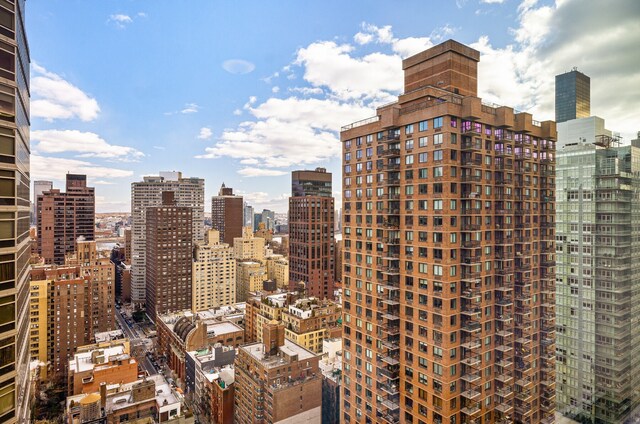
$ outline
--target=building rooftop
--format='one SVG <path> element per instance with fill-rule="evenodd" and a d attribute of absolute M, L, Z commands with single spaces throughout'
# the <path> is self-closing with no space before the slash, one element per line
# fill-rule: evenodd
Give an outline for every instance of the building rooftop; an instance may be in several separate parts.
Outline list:
<path fill-rule="evenodd" d="M 223 321 L 219 322 L 207 323 L 207 334 L 216 335 L 227 334 L 236 332 L 244 330 L 241 327 L 231 322 L 227 321 Z"/>
<path fill-rule="evenodd" d="M 76 353 L 73 359 L 69 361 L 69 370 L 77 373 L 89 371 L 97 368 L 112 367 L 116 365 L 109 364 L 110 361 L 123 360 L 136 361 L 129 354 L 125 353 L 125 348 L 122 344 L 116 346 L 96 349 L 91 351 Z"/>
<path fill-rule="evenodd" d="M 233 365 L 226 365 L 226 366 L 209 370 L 204 373 L 205 378 L 210 382 L 217 381 L 221 387 L 225 388 L 231 385 L 235 382 L 235 371 Z"/>
<path fill-rule="evenodd" d="M 269 356 L 265 354 L 265 347 L 263 343 L 254 343 L 239 347 L 240 349 L 245 351 L 262 364 L 266 368 L 273 368 L 287 363 L 285 357 L 279 354 Z M 297 355 L 298 361 L 304 360 L 316 357 L 316 355 L 312 352 L 295 343 L 285 338 L 284 345 L 279 347 L 279 351 L 285 355 L 291 357 Z"/>
<path fill-rule="evenodd" d="M 246 307 L 246 303 L 237 303 L 239 304 L 229 305 L 198 312 L 194 314 L 191 310 L 185 310 L 163 314 L 158 317 L 169 329 L 173 330 L 174 325 L 183 317 L 189 318 L 191 320 L 196 318 L 202 321 L 211 321 L 220 320 L 224 318 L 236 317 L 239 315 L 244 315 Z"/>
<path fill-rule="evenodd" d="M 114 340 L 124 339 L 125 338 L 124 334 L 122 330 L 118 329 L 119 330 L 114 330 L 110 331 L 95 333 L 95 342 L 98 343 L 108 342 Z"/>

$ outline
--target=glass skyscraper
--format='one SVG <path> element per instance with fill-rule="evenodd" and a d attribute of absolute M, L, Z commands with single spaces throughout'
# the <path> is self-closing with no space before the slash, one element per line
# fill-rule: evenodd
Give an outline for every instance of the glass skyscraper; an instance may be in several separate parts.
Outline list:
<path fill-rule="evenodd" d="M 555 112 L 556 122 L 559 123 L 574 119 L 590 117 L 590 78 L 586 75 L 578 71 L 574 68 L 572 71 L 556 76 L 555 87 L 556 87 L 555 98 Z"/>
<path fill-rule="evenodd" d="M 557 252 L 556 285 L 557 304 L 556 323 L 557 410 L 563 415 L 584 423 L 616 423 L 629 422 L 634 410 L 640 403 L 640 395 L 637 389 L 640 385 L 640 330 L 638 323 L 640 304 L 640 262 L 634 260 L 640 253 L 640 201 L 637 194 L 640 187 L 640 147 L 618 146 L 610 131 L 604 129 L 604 121 L 597 117 L 567 121 L 558 125 L 558 144 L 556 186 L 556 246 Z"/>
<path fill-rule="evenodd" d="M 31 329 L 29 311 L 29 264 L 30 250 L 29 227 L 30 220 L 29 109 L 29 55 L 24 24 L 25 1 L 4 1 L 0 3 L 0 33 L 3 37 L 0 41 L 0 130 L 0 423 L 30 422 L 30 389 L 29 350 L 30 332 L 34 332 L 37 338 L 39 328 Z"/>

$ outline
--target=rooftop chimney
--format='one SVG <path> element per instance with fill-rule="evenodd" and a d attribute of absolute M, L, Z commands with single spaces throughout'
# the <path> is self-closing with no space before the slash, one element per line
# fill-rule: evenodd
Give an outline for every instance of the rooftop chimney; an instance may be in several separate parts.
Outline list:
<path fill-rule="evenodd" d="M 263 342 L 265 349 L 265 355 L 268 356 L 276 355 L 279 351 L 279 347 L 283 346 L 285 342 L 285 336 L 284 324 L 280 323 L 274 320 L 264 325 L 263 330 Z"/>

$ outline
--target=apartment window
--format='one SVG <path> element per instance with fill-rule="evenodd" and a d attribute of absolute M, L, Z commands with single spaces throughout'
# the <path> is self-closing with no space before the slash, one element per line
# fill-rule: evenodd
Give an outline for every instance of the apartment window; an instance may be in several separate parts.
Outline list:
<path fill-rule="evenodd" d="M 443 142 L 443 134 L 439 133 L 440 134 L 435 134 L 433 138 L 433 144 L 436 145 L 441 145 Z"/>
<path fill-rule="evenodd" d="M 433 268 L 433 274 L 436 276 L 442 276 L 443 274 L 443 267 L 440 265 L 434 265 Z"/>
<path fill-rule="evenodd" d="M 405 126 L 405 134 L 410 135 L 408 134 L 413 134 L 414 130 L 414 128 L 413 124 L 410 124 Z"/>
<path fill-rule="evenodd" d="M 428 175 L 428 171 L 427 168 L 422 168 L 418 170 L 418 178 L 425 179 L 426 179 Z"/>
<path fill-rule="evenodd" d="M 419 163 L 423 163 L 427 162 L 428 158 L 428 153 L 426 152 L 422 152 L 424 153 L 419 153 Z"/>
<path fill-rule="evenodd" d="M 438 161 L 443 160 L 443 151 L 441 150 L 437 150 L 433 152 L 434 156 L 434 158 L 433 156 L 434 161 Z"/>
<path fill-rule="evenodd" d="M 408 150 L 409 150 L 413 149 L 413 145 L 414 145 L 413 139 L 409 139 L 405 141 L 405 149 Z"/>
<path fill-rule="evenodd" d="M 406 155 L 405 158 L 405 164 L 409 165 L 414 163 L 413 162 L 414 158 L 413 155 Z"/>
<path fill-rule="evenodd" d="M 424 136 L 419 138 L 419 147 L 426 147 L 428 144 L 428 137 Z"/>
<path fill-rule="evenodd" d="M 443 175 L 443 167 L 441 166 L 437 167 L 434 167 L 433 170 L 433 176 L 437 178 L 438 177 L 442 177 Z"/>
<path fill-rule="evenodd" d="M 443 117 L 438 117 L 433 119 L 433 125 L 434 129 L 442 128 L 443 124 Z"/>

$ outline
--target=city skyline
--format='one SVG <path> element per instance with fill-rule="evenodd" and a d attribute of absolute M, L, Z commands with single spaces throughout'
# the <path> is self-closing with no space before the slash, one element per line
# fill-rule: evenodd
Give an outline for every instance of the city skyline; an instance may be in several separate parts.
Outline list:
<path fill-rule="evenodd" d="M 27 2 L 29 39 L 32 58 L 32 180 L 51 180 L 59 187 L 67 172 L 88 174 L 88 184 L 95 187 L 97 212 L 129 211 L 129 184 L 161 170 L 178 170 L 206 180 L 206 198 L 213 196 L 223 181 L 257 209 L 286 210 L 290 170 L 322 167 L 334 174 L 334 194 L 339 204 L 339 125 L 372 116 L 375 106 L 385 103 L 401 92 L 399 59 L 452 37 L 481 51 L 479 96 L 486 101 L 499 101 L 533 113 L 538 119 L 553 119 L 553 76 L 576 67 L 592 77 L 593 114 L 602 116 L 629 141 L 637 129 L 631 115 L 638 105 L 640 75 L 629 52 L 640 38 L 634 19 L 640 12 L 640 5 L 621 0 L 615 8 L 595 2 L 468 1 L 444 2 L 428 8 L 417 2 L 404 6 L 413 13 L 398 13 L 394 4 L 354 2 L 341 6 L 340 20 L 336 20 L 334 4 L 284 5 L 275 17 L 270 5 L 247 3 L 230 5 L 201 2 L 179 11 L 167 4 L 143 1 L 88 4 L 81 2 Z M 154 35 L 175 25 L 169 42 Z M 313 15 L 313 25 L 295 17 Z M 269 15 L 269 25 L 257 20 Z"/>

